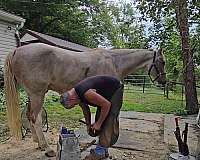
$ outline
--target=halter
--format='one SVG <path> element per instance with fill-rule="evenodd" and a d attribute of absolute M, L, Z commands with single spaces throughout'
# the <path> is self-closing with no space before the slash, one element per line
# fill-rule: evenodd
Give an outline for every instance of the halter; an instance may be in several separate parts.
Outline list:
<path fill-rule="evenodd" d="M 167 74 L 165 72 L 161 73 L 160 72 L 157 66 L 156 65 L 155 61 L 156 57 L 156 51 L 154 51 L 154 54 L 153 61 L 148 71 L 148 76 L 149 74 L 150 79 L 153 83 L 161 76 Z M 153 66 L 155 68 L 157 75 L 155 79 L 153 79 L 151 78 L 151 74 L 150 74 L 152 70 Z"/>

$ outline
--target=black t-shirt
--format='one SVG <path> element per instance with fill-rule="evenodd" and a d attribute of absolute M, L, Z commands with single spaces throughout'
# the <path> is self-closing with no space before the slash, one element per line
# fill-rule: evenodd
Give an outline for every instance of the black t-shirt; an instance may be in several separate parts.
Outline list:
<path fill-rule="evenodd" d="M 94 106 L 95 105 L 90 103 L 85 99 L 84 94 L 85 92 L 90 89 L 95 89 L 97 93 L 105 98 L 109 101 L 110 101 L 113 95 L 117 89 L 121 86 L 121 81 L 116 78 L 111 76 L 101 75 L 99 76 L 95 76 L 89 77 L 80 82 L 74 87 L 76 92 L 79 97 L 81 101 L 81 102 L 92 105 Z"/>

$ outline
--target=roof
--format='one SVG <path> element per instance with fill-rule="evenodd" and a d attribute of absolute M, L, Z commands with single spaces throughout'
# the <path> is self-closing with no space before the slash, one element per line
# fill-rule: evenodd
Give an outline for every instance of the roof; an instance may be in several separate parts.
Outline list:
<path fill-rule="evenodd" d="M 40 42 L 41 42 L 51 45 L 66 49 L 75 51 L 79 51 L 79 52 L 91 50 L 92 49 L 81 45 L 64 40 L 47 35 L 37 32 L 30 30 L 26 30 L 25 34 L 22 37 L 20 41 L 23 43 L 31 42 L 31 41 L 33 42 L 37 40 Z"/>
<path fill-rule="evenodd" d="M 25 21 L 26 20 L 21 17 L 17 16 L 13 14 L 11 14 L 7 12 L 0 10 L 0 20 L 1 20 L 13 23 L 18 24 L 24 23 Z"/>

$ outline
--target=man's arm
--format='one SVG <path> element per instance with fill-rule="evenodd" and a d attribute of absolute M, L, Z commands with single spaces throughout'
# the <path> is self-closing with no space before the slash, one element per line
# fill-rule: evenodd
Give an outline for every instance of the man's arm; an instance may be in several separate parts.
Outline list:
<path fill-rule="evenodd" d="M 99 118 L 95 124 L 94 123 L 93 127 L 95 130 L 99 130 L 100 129 L 102 124 L 106 118 L 109 112 L 111 105 L 111 103 L 106 99 L 102 96 L 97 93 L 92 89 L 89 89 L 89 90 L 85 92 L 84 97 L 85 95 L 85 99 L 87 99 L 90 103 L 95 104 L 100 107 L 101 107 L 101 110 Z"/>
<path fill-rule="evenodd" d="M 80 103 L 80 107 L 81 107 L 84 115 L 87 126 L 90 126 L 91 124 L 91 114 L 90 109 L 88 105 L 83 103 Z"/>

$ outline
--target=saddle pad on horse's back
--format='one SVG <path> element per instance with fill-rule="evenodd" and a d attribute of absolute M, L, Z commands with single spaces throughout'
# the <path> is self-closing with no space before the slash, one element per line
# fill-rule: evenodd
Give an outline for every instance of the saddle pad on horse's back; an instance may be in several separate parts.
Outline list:
<path fill-rule="evenodd" d="M 119 135 L 119 115 L 122 104 L 123 92 L 123 86 L 121 86 L 115 93 L 112 98 L 111 101 L 112 106 L 111 107 L 110 111 L 107 117 L 102 126 L 102 130 L 100 134 L 99 141 L 100 139 L 100 144 L 102 144 L 104 146 L 109 147 L 113 145 L 117 142 Z"/>

